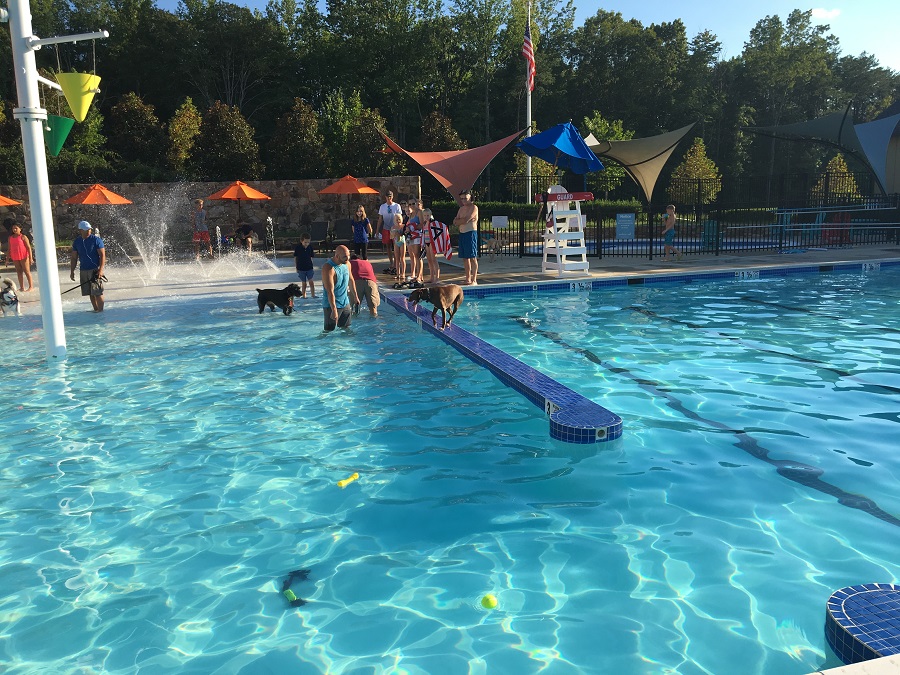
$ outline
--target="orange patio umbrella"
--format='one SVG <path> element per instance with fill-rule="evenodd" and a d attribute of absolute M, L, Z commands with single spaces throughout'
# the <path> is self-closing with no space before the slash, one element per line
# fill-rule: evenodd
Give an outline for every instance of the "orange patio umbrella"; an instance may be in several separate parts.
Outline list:
<path fill-rule="evenodd" d="M 215 193 L 207 198 L 209 200 L 229 200 L 238 202 L 238 221 L 240 221 L 240 206 L 242 201 L 255 200 L 270 200 L 271 197 L 253 188 L 240 180 L 235 182 Z"/>
<path fill-rule="evenodd" d="M 379 194 L 379 191 L 370 187 L 363 182 L 348 174 L 334 183 L 319 191 L 318 194 L 343 194 L 347 195 L 356 194 Z"/>
<path fill-rule="evenodd" d="M 370 187 L 360 180 L 348 174 L 343 177 L 332 184 L 317 192 L 321 195 L 325 194 L 348 195 L 349 202 L 349 195 L 364 195 L 379 194 L 379 191 Z"/>
<path fill-rule="evenodd" d="M 21 205 L 21 202 L 8 198 L 4 196 L 0 195 L 0 206 L 10 206 Z"/>
<path fill-rule="evenodd" d="M 65 204 L 114 205 L 127 204 L 132 204 L 133 202 L 99 184 L 94 184 L 85 190 L 64 201 Z"/>

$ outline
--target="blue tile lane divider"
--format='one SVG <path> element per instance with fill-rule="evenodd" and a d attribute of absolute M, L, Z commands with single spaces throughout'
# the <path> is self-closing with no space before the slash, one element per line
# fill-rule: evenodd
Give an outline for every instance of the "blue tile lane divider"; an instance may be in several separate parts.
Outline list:
<path fill-rule="evenodd" d="M 834 592 L 827 602 L 825 634 L 829 645 L 838 657 L 846 664 L 850 664 L 881 657 L 900 654 L 900 585 L 881 583 L 871 583 L 846 587 Z"/>
<path fill-rule="evenodd" d="M 431 313 L 422 307 L 412 307 L 401 292 L 384 291 L 385 300 L 401 312 L 417 321 L 421 327 L 448 343 L 477 363 L 487 368 L 505 384 L 520 392 L 533 403 L 544 410 L 550 419 L 550 433 L 553 438 L 575 443 L 605 442 L 621 437 L 622 421 L 619 416 L 457 326 L 442 331 L 431 326 Z M 584 292 L 618 286 L 682 283 L 705 280 L 743 280 L 808 274 L 877 272 L 883 267 L 900 265 L 900 260 L 888 260 L 820 265 L 816 264 L 798 266 L 656 274 L 605 279 L 582 278 L 563 281 L 559 279 L 529 283 L 497 284 L 465 288 L 466 297 L 482 299 L 492 296 Z"/>
<path fill-rule="evenodd" d="M 443 331 L 432 326 L 431 312 L 422 307 L 409 304 L 405 295 L 398 293 L 385 293 L 385 299 L 396 309 L 417 321 L 421 327 L 454 347 L 476 363 L 486 368 L 505 384 L 522 394 L 535 405 L 543 409 L 550 419 L 550 436 L 566 442 L 583 444 L 612 441 L 622 435 L 622 419 L 615 414 L 465 330 L 453 325 Z"/>

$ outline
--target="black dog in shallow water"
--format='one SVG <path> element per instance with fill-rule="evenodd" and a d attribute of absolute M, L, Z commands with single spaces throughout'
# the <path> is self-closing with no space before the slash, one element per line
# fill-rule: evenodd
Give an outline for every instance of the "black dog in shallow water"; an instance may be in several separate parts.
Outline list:
<path fill-rule="evenodd" d="M 256 289 L 258 293 L 257 301 L 259 309 L 259 313 L 263 313 L 267 305 L 273 313 L 276 306 L 282 309 L 284 314 L 289 316 L 293 311 L 293 297 L 301 297 L 302 293 L 300 286 L 296 283 L 292 283 L 283 289 Z"/>

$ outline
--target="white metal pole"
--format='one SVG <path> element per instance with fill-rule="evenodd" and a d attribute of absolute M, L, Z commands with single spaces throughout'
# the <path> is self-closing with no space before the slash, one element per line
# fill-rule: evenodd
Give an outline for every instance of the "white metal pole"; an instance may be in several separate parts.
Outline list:
<path fill-rule="evenodd" d="M 532 159 L 531 155 L 526 155 L 526 203 L 531 204 L 533 198 L 532 191 Z M 531 88 L 526 85 L 526 118 L 527 130 L 526 137 L 532 136 L 532 95 Z M 527 21 L 530 29 L 531 2 L 529 0 Z M 526 61 L 526 81 L 527 83 L 529 65 Z M 532 41 L 532 49 L 534 53 L 533 39 Z"/>
<path fill-rule="evenodd" d="M 59 277 L 42 125 L 47 118 L 47 111 L 40 107 L 35 56 L 28 42 L 33 39 L 29 0 L 9 0 L 8 7 L 10 33 L 19 107 L 13 110 L 13 116 L 20 120 L 30 209 L 38 263 L 37 268 L 47 358 L 65 359 L 66 355 L 66 343 L 59 285 Z"/>

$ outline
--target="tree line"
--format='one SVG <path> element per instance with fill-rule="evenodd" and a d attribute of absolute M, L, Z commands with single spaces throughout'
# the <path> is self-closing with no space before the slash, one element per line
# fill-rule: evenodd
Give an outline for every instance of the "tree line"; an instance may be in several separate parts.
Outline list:
<path fill-rule="evenodd" d="M 74 70 L 101 75 L 101 91 L 85 122 L 76 125 L 59 155 L 48 162 L 52 182 L 271 179 L 287 179 L 418 172 L 395 155 L 387 154 L 376 129 L 383 129 L 405 147 L 416 150 L 461 149 L 489 142 L 525 126 L 524 62 L 521 51 L 527 13 L 527 0 L 327 0 L 324 12 L 315 0 L 271 0 L 262 13 L 219 0 L 182 0 L 176 13 L 159 9 L 153 0 L 31 0 L 34 33 L 42 37 L 108 29 L 111 37 L 91 43 L 46 46 L 35 54 L 42 74 Z M 843 108 L 851 101 L 856 122 L 872 120 L 900 99 L 900 74 L 880 65 L 872 54 L 847 55 L 828 26 L 813 23 L 810 11 L 793 10 L 787 17 L 767 16 L 756 22 L 740 55 L 725 60 L 718 37 L 706 30 L 689 37 L 681 20 L 648 25 L 602 9 L 576 27 L 572 0 L 534 0 L 531 19 L 537 66 L 533 104 L 535 128 L 544 129 L 570 118 L 583 132 L 610 139 L 650 136 L 696 121 L 695 135 L 703 140 L 706 153 L 724 174 L 749 175 L 815 170 L 835 154 L 812 144 L 781 144 L 747 132 L 744 128 L 807 120 Z M 0 43 L 0 86 L 0 183 L 18 183 L 25 180 L 17 122 L 11 117 L 16 97 L 8 35 Z M 519 153 L 504 153 L 490 171 L 508 174 L 524 171 Z M 64 100 L 44 88 L 45 107 L 53 114 L 68 114 Z M 619 182 L 612 176 L 595 181 L 608 194 Z"/>

